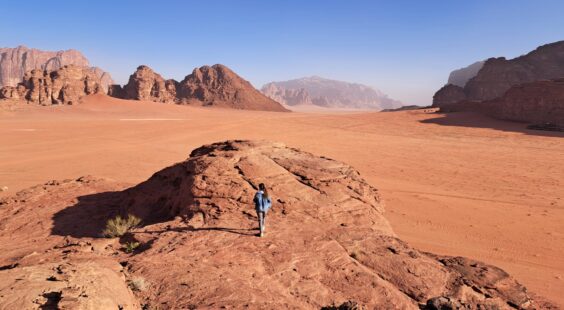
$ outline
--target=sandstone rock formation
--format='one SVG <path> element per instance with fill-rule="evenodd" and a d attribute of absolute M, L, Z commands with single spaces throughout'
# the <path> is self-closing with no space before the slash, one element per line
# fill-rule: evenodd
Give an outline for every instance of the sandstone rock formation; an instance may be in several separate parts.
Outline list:
<path fill-rule="evenodd" d="M 176 99 L 176 86 L 177 82 L 173 80 L 164 80 L 161 75 L 160 75 L 147 66 L 142 65 L 138 67 L 136 71 L 130 76 L 128 83 L 123 88 L 123 99 L 143 100 L 159 102 L 174 102 Z"/>
<path fill-rule="evenodd" d="M 285 308 L 318 309 L 327 305 L 354 304 L 371 309 L 436 309 L 438 304 L 469 309 L 550 308 L 551 304 L 538 297 L 531 297 L 524 287 L 499 268 L 466 258 L 435 255 L 418 251 L 397 237 L 386 219 L 378 191 L 363 180 L 359 173 L 346 164 L 274 143 L 245 141 L 229 141 L 201 147 L 193 151 L 187 160 L 157 172 L 149 180 L 123 191 L 123 184 L 87 177 L 59 182 L 53 181 L 21 192 L 0 202 L 0 278 L 0 305 L 30 308 L 54 304 L 87 308 L 93 301 L 102 300 L 109 306 L 179 309 L 208 308 Z M 118 240 L 99 238 L 106 219 L 120 213 L 138 215 L 145 225 L 120 238 L 121 243 L 139 242 L 140 246 L 131 255 L 119 250 Z M 268 213 L 266 237 L 256 238 L 256 219 L 251 199 L 259 182 L 266 183 L 274 200 L 273 209 Z"/>
<path fill-rule="evenodd" d="M 66 65 L 74 65 L 82 67 L 89 67 L 89 62 L 78 50 L 55 51 L 44 51 L 36 49 L 31 49 L 24 46 L 19 46 L 15 48 L 0 48 L 0 88 L 4 86 L 10 86 L 15 87 L 21 82 L 25 74 L 35 69 L 46 71 L 55 71 Z M 90 67 L 93 73 L 97 75 L 101 82 L 102 90 L 106 93 L 109 86 L 113 83 L 110 74 L 97 67 Z"/>
<path fill-rule="evenodd" d="M 478 102 L 466 101 L 458 102 L 441 106 L 441 111 L 447 112 L 468 111 L 477 112 L 495 117 L 495 118 L 514 121 L 531 123 L 539 125 L 550 124 L 560 127 L 564 127 L 564 79 L 556 79 L 556 80 L 532 82 L 514 86 L 509 89 L 503 96 L 492 100 Z"/>
<path fill-rule="evenodd" d="M 464 87 L 469 80 L 478 74 L 478 73 L 483 66 L 486 61 L 478 61 L 466 67 L 452 71 L 449 76 L 447 84 L 450 84 L 462 87 Z"/>
<path fill-rule="evenodd" d="M 433 99 L 433 107 L 443 107 L 447 105 L 455 104 L 459 102 L 467 100 L 466 96 L 462 87 L 455 85 L 451 84 L 447 84 L 434 94 Z"/>
<path fill-rule="evenodd" d="M 323 107 L 332 108 L 365 109 L 388 109 L 401 107 L 402 104 L 398 101 L 391 99 L 386 95 L 379 91 L 365 85 L 325 79 L 316 76 L 315 76 L 280 82 L 272 82 L 265 85 L 261 89 L 262 92 L 269 97 L 279 102 L 290 106 L 312 104 Z"/>
<path fill-rule="evenodd" d="M 192 74 L 188 75 L 179 84 L 177 92 L 177 96 L 182 103 L 197 104 L 201 104 L 205 106 L 216 106 L 240 109 L 257 110 L 280 111 L 287 111 L 279 103 L 267 97 L 254 88 L 250 83 L 242 78 L 225 66 L 220 64 L 210 66 L 204 66 L 193 70 Z"/>
<path fill-rule="evenodd" d="M 433 100 L 433 107 L 440 107 L 442 111 L 476 111 L 503 119 L 540 123 L 553 122 L 558 124 L 562 123 L 561 104 L 558 100 L 562 82 L 549 80 L 564 78 L 564 41 L 560 41 L 544 45 L 525 55 L 509 60 L 502 58 L 492 58 L 487 60 L 477 74 L 466 83 L 464 87 L 448 84 L 435 93 Z"/>
<path fill-rule="evenodd" d="M 540 124 L 545 123 L 550 123 L 564 127 L 564 78 L 550 81 L 540 81 L 513 86 L 501 97 L 486 103 L 492 109 L 495 116 L 502 119 L 525 122 Z"/>
<path fill-rule="evenodd" d="M 72 65 L 68 65 L 54 71 L 34 69 L 24 75 L 23 81 L 15 87 L 10 86 L 6 86 L 0 89 L 0 98 L 13 99 L 24 99 L 31 103 L 44 105 L 59 104 L 75 104 L 79 102 L 82 97 L 90 94 L 103 93 L 102 83 L 96 71 L 88 67 L 83 67 Z"/>
<path fill-rule="evenodd" d="M 263 95 L 248 82 L 223 65 L 217 64 L 213 66 L 204 66 L 193 70 L 192 74 L 186 76 L 180 83 L 172 79 L 166 80 L 150 68 L 143 65 L 138 67 L 136 72 L 130 76 L 129 83 L 122 88 L 117 84 L 110 87 L 109 95 L 123 99 L 144 100 L 159 102 L 172 102 L 180 104 L 185 104 L 205 106 L 214 106 L 238 109 L 276 111 L 288 111 L 277 102 Z"/>
<path fill-rule="evenodd" d="M 564 41 L 561 41 L 541 46 L 535 50 L 525 55 L 509 60 L 502 58 L 491 58 L 487 60 L 477 74 L 467 82 L 463 88 L 464 100 L 475 101 L 482 101 L 494 99 L 500 97 L 510 88 L 515 85 L 543 80 L 557 79 L 564 77 Z M 433 105 L 439 107 L 445 104 L 450 104 L 451 97 L 443 92 L 451 92 L 452 90 L 443 88 L 434 95 Z M 442 101 L 445 97 L 447 101 Z"/>

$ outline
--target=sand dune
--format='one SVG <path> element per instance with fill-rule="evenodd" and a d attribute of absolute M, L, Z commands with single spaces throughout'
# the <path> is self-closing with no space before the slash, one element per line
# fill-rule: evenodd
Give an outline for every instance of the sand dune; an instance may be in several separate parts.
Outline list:
<path fill-rule="evenodd" d="M 492 120 L 477 115 L 458 113 L 448 117 L 416 111 L 388 113 L 348 113 L 328 114 L 284 113 L 198 108 L 146 102 L 133 102 L 97 95 L 86 99 L 85 104 L 69 107 L 23 107 L 0 112 L 0 187 L 7 186 L 8 190 L 0 195 L 9 195 L 20 189 L 52 179 L 64 179 L 89 174 L 130 183 L 139 183 L 163 167 L 185 159 L 190 150 L 203 144 L 229 139 L 265 139 L 278 141 L 345 162 L 358 169 L 365 179 L 379 189 L 385 202 L 387 216 L 398 236 L 420 249 L 448 255 L 461 255 L 481 260 L 503 268 L 532 290 L 549 298 L 564 306 L 564 227 L 564 134 L 527 131 L 525 125 Z"/>

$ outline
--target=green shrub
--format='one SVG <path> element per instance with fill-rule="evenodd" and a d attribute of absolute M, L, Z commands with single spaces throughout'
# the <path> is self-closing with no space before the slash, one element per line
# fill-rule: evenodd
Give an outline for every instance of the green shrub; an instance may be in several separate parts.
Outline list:
<path fill-rule="evenodd" d="M 122 249 L 127 253 L 131 253 L 136 250 L 135 249 L 139 247 L 140 243 L 138 242 L 126 242 Z"/>
<path fill-rule="evenodd" d="M 103 235 L 108 238 L 121 237 L 131 229 L 136 227 L 140 224 L 141 220 L 137 217 L 129 214 L 127 218 L 123 218 L 119 215 L 114 218 L 107 220 L 106 227 L 103 232 Z"/>

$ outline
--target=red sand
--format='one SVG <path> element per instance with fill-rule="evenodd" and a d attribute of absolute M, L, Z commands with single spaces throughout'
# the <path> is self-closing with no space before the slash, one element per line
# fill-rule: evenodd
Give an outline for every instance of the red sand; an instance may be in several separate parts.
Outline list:
<path fill-rule="evenodd" d="M 525 125 L 491 120 L 474 114 L 458 113 L 447 116 L 414 111 L 387 113 L 355 113 L 321 114 L 257 112 L 199 108 L 112 99 L 102 96 L 92 96 L 83 105 L 69 107 L 39 107 L 25 106 L 14 111 L 0 110 L 0 187 L 6 186 L 10 189 L 0 195 L 9 195 L 23 188 L 53 179 L 65 179 L 89 174 L 134 183 L 145 180 L 155 171 L 186 158 L 192 149 L 206 143 L 229 139 L 266 139 L 284 142 L 289 145 L 347 162 L 360 171 L 364 178 L 380 190 L 386 203 L 387 217 L 400 237 L 420 249 L 448 255 L 460 255 L 478 259 L 505 269 L 533 291 L 547 297 L 564 306 L 564 167 L 564 134 L 526 131 Z"/>

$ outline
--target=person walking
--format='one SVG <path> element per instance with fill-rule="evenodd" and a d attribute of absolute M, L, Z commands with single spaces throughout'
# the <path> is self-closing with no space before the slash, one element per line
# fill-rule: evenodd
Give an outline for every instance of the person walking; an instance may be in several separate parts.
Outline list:
<path fill-rule="evenodd" d="M 259 229 L 260 231 L 259 236 L 262 237 L 264 236 L 265 226 L 265 221 L 266 215 L 271 206 L 271 199 L 264 183 L 259 183 L 259 189 L 254 197 L 255 209 L 256 210 L 259 223 Z"/>

